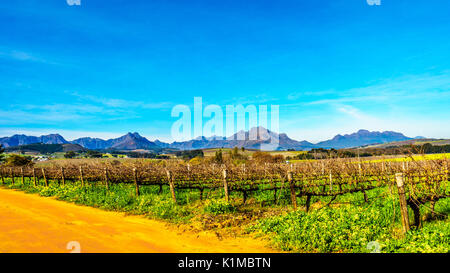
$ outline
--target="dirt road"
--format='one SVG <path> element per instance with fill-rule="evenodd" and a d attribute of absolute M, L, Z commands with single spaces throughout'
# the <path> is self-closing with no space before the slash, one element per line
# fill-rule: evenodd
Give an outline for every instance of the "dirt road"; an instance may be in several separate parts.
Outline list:
<path fill-rule="evenodd" d="M 7 189 L 0 189 L 0 252 L 67 253 L 78 249 L 78 242 L 81 252 L 165 252 L 272 252 L 273 250 L 265 247 L 263 242 L 247 238 L 226 239 L 220 240 L 212 233 L 179 233 L 175 227 L 170 227 L 165 223 L 148 219 L 138 216 L 125 216 L 121 213 L 111 212 L 84 206 L 77 205 L 40 196 Z"/>

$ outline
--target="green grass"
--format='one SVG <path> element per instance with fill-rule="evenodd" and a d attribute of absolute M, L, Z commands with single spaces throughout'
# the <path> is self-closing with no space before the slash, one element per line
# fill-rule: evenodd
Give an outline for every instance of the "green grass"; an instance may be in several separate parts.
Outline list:
<path fill-rule="evenodd" d="M 204 211 L 211 214 L 215 215 L 229 213 L 235 212 L 236 208 L 236 207 L 222 199 L 210 199 L 212 200 L 208 200 L 205 202 Z"/>
<path fill-rule="evenodd" d="M 380 198 L 375 198 L 388 191 L 385 187 L 367 192 L 371 202 L 365 203 L 361 194 L 348 194 L 337 198 L 335 202 L 339 204 L 333 207 L 327 207 L 307 213 L 303 211 L 292 212 L 282 215 L 259 220 L 256 224 L 248 228 L 248 232 L 254 232 L 260 236 L 270 237 L 272 245 L 285 251 L 302 252 L 370 252 L 371 250 L 368 246 L 369 242 L 378 242 L 381 252 L 450 252 L 450 223 L 446 217 L 440 220 L 426 221 L 422 229 L 414 228 L 403 236 L 401 231 L 399 206 L 396 197 L 387 195 Z M 444 199 L 436 203 L 435 210 L 441 214 L 448 214 L 450 207 L 450 199 Z M 423 215 L 429 213 L 426 208 L 422 208 Z M 410 210 L 410 218 L 412 220 L 412 214 Z"/>

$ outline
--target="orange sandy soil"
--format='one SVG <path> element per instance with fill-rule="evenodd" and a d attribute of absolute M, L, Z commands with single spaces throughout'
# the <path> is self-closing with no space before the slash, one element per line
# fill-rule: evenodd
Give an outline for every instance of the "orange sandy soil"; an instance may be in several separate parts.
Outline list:
<path fill-rule="evenodd" d="M 221 240 L 214 234 L 205 232 L 197 233 L 179 232 L 177 228 L 162 222 L 148 219 L 140 216 L 126 216 L 122 213 L 105 211 L 99 209 L 78 205 L 40 196 L 7 189 L 0 189 L 0 253 L 9 252 L 54 253 L 69 253 L 67 246 L 68 242 L 75 241 L 80 242 L 81 252 L 136 252 L 140 253 L 199 252 L 223 252 L 228 253 L 251 252 L 273 252 L 274 250 L 266 247 L 264 242 L 249 238 L 225 238 Z"/>

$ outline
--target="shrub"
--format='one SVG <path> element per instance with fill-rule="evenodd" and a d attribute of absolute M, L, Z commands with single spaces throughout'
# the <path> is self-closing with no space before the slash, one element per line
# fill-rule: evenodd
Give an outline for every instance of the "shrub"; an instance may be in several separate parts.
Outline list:
<path fill-rule="evenodd" d="M 211 200 L 207 200 L 204 209 L 205 212 L 215 215 L 221 214 L 234 212 L 235 211 L 235 207 L 228 202 L 224 201 L 226 200 L 221 199 L 215 200 L 217 199 L 213 199 Z"/>
<path fill-rule="evenodd" d="M 11 155 L 6 159 L 6 165 L 11 166 L 23 166 L 32 165 L 33 163 L 30 157 L 23 156 L 15 154 Z"/>
<path fill-rule="evenodd" d="M 285 161 L 285 159 L 283 155 L 277 155 L 273 156 L 270 154 L 266 152 L 257 151 L 252 155 L 252 159 L 258 162 L 265 163 L 280 163 Z"/>
<path fill-rule="evenodd" d="M 73 158 L 77 155 L 76 154 L 74 151 L 69 151 L 65 153 L 64 156 L 64 157 L 68 159 Z"/>
<path fill-rule="evenodd" d="M 86 154 L 87 157 L 90 158 L 100 158 L 102 157 L 102 153 L 97 151 L 91 150 L 89 150 Z"/>
<path fill-rule="evenodd" d="M 203 158 L 199 157 L 194 157 L 196 158 L 193 158 L 188 162 L 193 165 L 197 165 L 201 163 L 202 163 Z"/>
<path fill-rule="evenodd" d="M 223 163 L 224 162 L 223 157 L 222 150 L 220 149 L 217 151 L 216 151 L 213 161 L 219 164 Z"/>
<path fill-rule="evenodd" d="M 238 148 L 239 147 L 234 147 L 231 151 L 230 149 L 229 155 L 232 160 L 246 160 L 249 158 L 244 154 L 240 154 Z"/>
<path fill-rule="evenodd" d="M 189 160 L 198 157 L 204 157 L 204 154 L 202 150 L 190 150 L 186 151 L 179 151 L 174 154 L 178 157 L 184 158 L 182 159 L 186 160 Z"/>

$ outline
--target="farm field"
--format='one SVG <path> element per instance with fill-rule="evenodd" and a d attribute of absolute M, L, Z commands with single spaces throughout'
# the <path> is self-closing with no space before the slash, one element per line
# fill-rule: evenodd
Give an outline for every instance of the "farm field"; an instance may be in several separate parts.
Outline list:
<path fill-rule="evenodd" d="M 363 161 L 366 162 L 383 162 L 381 161 L 390 162 L 407 162 L 416 161 L 429 160 L 450 159 L 450 153 L 442 153 L 438 154 L 428 154 L 422 155 L 402 156 L 393 156 L 386 158 L 381 157 L 377 157 L 374 159 L 370 159 Z"/>
<path fill-rule="evenodd" d="M 381 252 L 450 252 L 450 224 L 448 220 L 450 187 L 448 181 L 448 159 L 429 159 L 405 165 L 401 162 L 359 162 L 344 160 L 326 160 L 293 164 L 248 164 L 234 165 L 206 164 L 190 165 L 181 161 L 129 160 L 101 160 L 56 160 L 36 168 L 5 168 L 1 170 L 3 187 L 20 190 L 106 210 L 145 216 L 179 225 L 185 231 L 190 233 L 213 232 L 217 238 L 262 238 L 273 248 L 280 251 L 305 252 L 370 252 L 368 245 L 376 243 Z M 396 185 L 397 173 L 401 173 L 407 203 L 406 216 L 401 209 L 400 189 Z M 408 216 L 408 224 L 403 223 Z"/>
<path fill-rule="evenodd" d="M 222 150 L 223 153 L 228 153 L 234 149 L 230 148 L 225 148 L 217 149 L 219 148 L 216 148 L 212 149 L 202 149 L 205 157 L 210 157 L 214 156 L 217 151 Z M 286 157 L 289 156 L 293 157 L 294 156 L 305 153 L 305 151 L 267 151 L 272 155 L 282 155 Z M 258 150 L 246 149 L 243 151 L 239 149 L 239 152 L 244 155 L 251 157 Z"/>
<path fill-rule="evenodd" d="M 450 153 L 437 153 L 435 154 L 427 154 L 421 155 L 423 154 L 403 155 L 391 155 L 377 156 L 361 157 L 360 161 L 366 163 L 373 162 L 371 163 L 390 162 L 405 162 L 429 160 L 450 159 Z M 297 163 L 311 161 L 318 161 L 315 159 L 309 159 L 301 160 L 295 159 L 289 161 L 292 163 Z M 349 159 L 356 162 L 359 160 L 356 158 Z"/>

